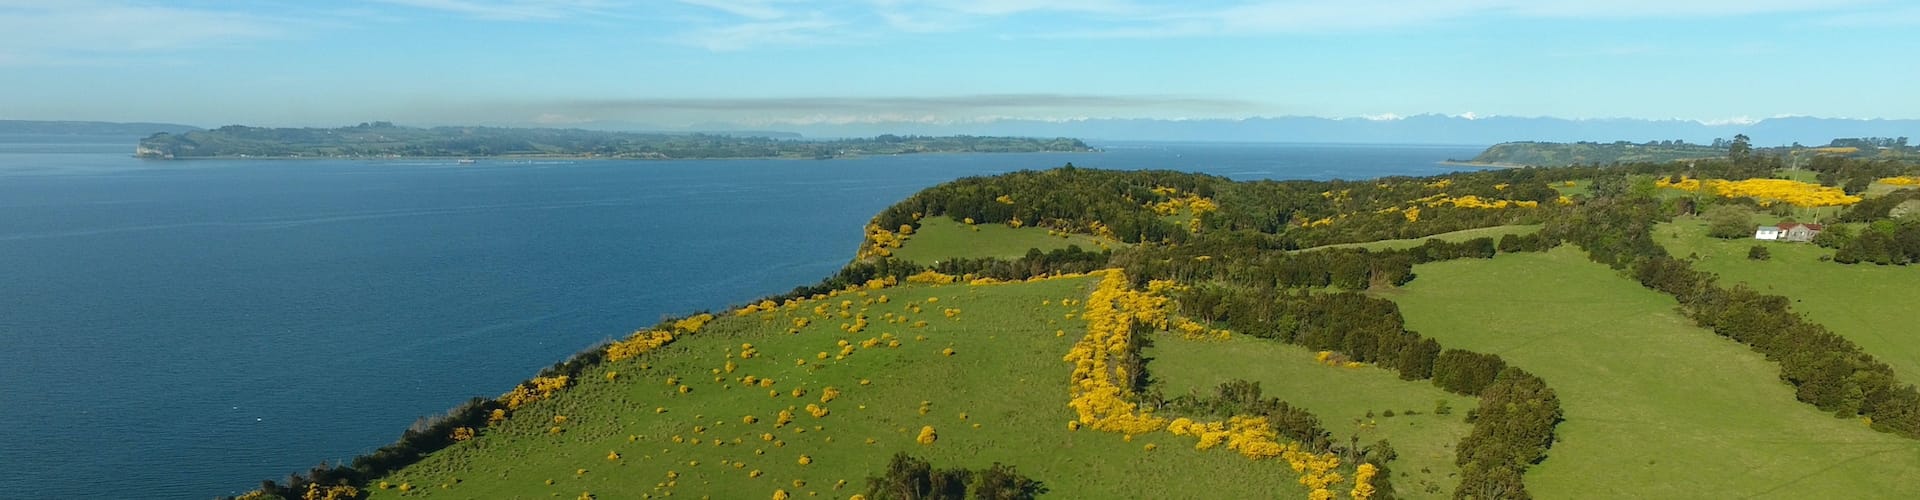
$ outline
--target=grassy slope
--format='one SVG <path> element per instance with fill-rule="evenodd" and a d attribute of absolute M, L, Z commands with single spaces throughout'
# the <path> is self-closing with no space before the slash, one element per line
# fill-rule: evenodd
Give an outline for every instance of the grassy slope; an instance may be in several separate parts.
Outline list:
<path fill-rule="evenodd" d="M 1555 183 L 1550 186 L 1560 193 L 1561 195 L 1570 196 L 1589 195 L 1593 181 L 1588 179 L 1573 181 L 1573 186 L 1568 186 L 1561 183 Z"/>
<path fill-rule="evenodd" d="M 1372 367 L 1360 368 L 1332 367 L 1315 362 L 1314 353 L 1302 347 L 1237 335 L 1226 341 L 1188 341 L 1173 335 L 1158 335 L 1145 354 L 1150 360 L 1150 372 L 1167 396 L 1196 393 L 1209 396 L 1217 385 L 1237 378 L 1259 382 L 1267 395 L 1313 411 L 1341 443 L 1356 435 L 1363 446 L 1387 438 L 1400 456 L 1391 465 L 1396 489 L 1405 498 L 1427 498 L 1450 494 L 1457 482 L 1454 446 L 1470 429 L 1463 416 L 1478 403 L 1473 399 L 1446 393 L 1425 382 L 1403 382 L 1393 372 Z M 1446 400 L 1453 410 L 1451 415 L 1433 415 L 1437 400 Z M 1418 415 L 1377 416 L 1390 409 L 1398 415 L 1414 409 Z M 1377 417 L 1367 418 L 1370 411 Z"/>
<path fill-rule="evenodd" d="M 1401 305 L 1410 327 L 1454 347 L 1496 354 L 1543 377 L 1560 395 L 1567 416 L 1548 460 L 1528 473 L 1528 487 L 1540 498 L 1617 497 L 1680 498 L 1733 497 L 1818 498 L 1836 496 L 1914 498 L 1920 494 L 1920 443 L 1871 431 L 1857 421 L 1837 419 L 1794 400 L 1791 388 L 1777 381 L 1777 369 L 1758 354 L 1695 326 L 1674 312 L 1671 298 L 1645 289 L 1602 266 L 1588 262 L 1578 249 L 1562 248 L 1546 254 L 1513 254 L 1490 260 L 1453 261 L 1419 266 L 1420 278 L 1401 291 L 1386 294 Z"/>
<path fill-rule="evenodd" d="M 844 498 L 861 488 L 864 477 L 881 472 L 892 453 L 905 450 L 930 459 L 938 466 L 982 467 L 997 461 L 1016 465 L 1022 473 L 1043 481 L 1060 498 L 1192 497 L 1241 498 L 1298 498 L 1305 495 L 1283 464 L 1253 462 L 1223 450 L 1196 452 L 1188 439 L 1157 435 L 1125 442 L 1117 435 L 1068 430 L 1067 376 L 1072 368 L 1060 359 L 1086 326 L 1059 299 L 1085 297 L 1094 281 L 1075 279 L 996 286 L 908 286 L 869 294 L 888 294 L 891 302 L 866 307 L 874 325 L 857 336 L 836 329 L 845 320 L 817 318 L 797 335 L 786 335 L 790 314 L 811 316 L 813 304 L 773 317 L 726 317 L 656 353 L 598 368 L 577 387 L 522 411 L 494 431 L 441 452 L 385 480 L 422 487 L 414 492 L 466 498 L 572 497 L 586 490 L 604 498 L 639 498 L 642 494 L 724 498 L 767 498 L 779 487 L 801 499 L 815 493 L 827 498 Z M 737 381 L 716 382 L 709 370 L 721 367 L 741 342 L 752 342 L 763 355 L 743 362 L 731 378 L 749 374 L 776 379 L 779 396 L 770 398 L 767 388 L 741 388 Z M 815 352 L 837 352 L 835 341 L 844 338 L 856 342 L 885 331 L 903 337 L 903 347 L 864 349 L 843 361 L 817 361 Z M 770 425 L 779 409 L 815 402 L 824 386 L 839 387 L 845 395 L 826 405 L 833 413 L 819 420 L 796 408 L 796 424 L 777 430 Z M 924 305 L 925 329 L 881 322 L 884 312 L 902 313 L 910 302 Z M 931 447 L 914 443 L 920 426 L 933 425 L 941 438 Z M 568 416 L 562 435 L 545 434 L 555 414 Z M 694 392 L 682 395 L 663 380 L 678 375 Z M 757 436 L 770 431 L 786 444 L 777 448 Z M 670 470 L 680 474 L 675 487 L 659 487 Z M 703 439 L 700 445 L 672 443 L 674 435 Z M 962 309 L 956 320 L 943 317 L 944 308 Z M 438 487 L 451 476 L 462 480 L 445 491 Z M 605 370 L 619 370 L 617 382 L 603 379 Z M 789 395 L 796 386 L 809 390 L 803 399 Z M 923 400 L 933 403 L 927 415 L 916 411 Z M 760 423 L 743 424 L 742 415 L 758 415 Z M 811 466 L 796 463 L 801 454 L 811 455 Z M 843 296 L 859 311 L 862 298 Z M 948 346 L 959 353 L 949 358 L 938 352 Z M 623 454 L 618 462 L 606 459 L 609 450 Z M 1144 444 L 1158 442 L 1160 450 L 1143 451 Z M 837 491 L 831 486 L 841 479 L 849 485 Z M 745 462 L 738 470 L 722 461 Z"/>
<path fill-rule="evenodd" d="M 1430 239 L 1439 239 L 1450 242 L 1460 242 L 1482 237 L 1493 237 L 1496 241 L 1507 234 L 1522 235 L 1538 232 L 1540 225 L 1505 225 L 1456 231 L 1419 238 L 1327 245 L 1312 249 L 1339 248 L 1365 248 L 1371 250 L 1400 249 L 1411 248 L 1420 246 Z"/>
<path fill-rule="evenodd" d="M 1049 236 L 1046 229 L 1033 227 L 1014 228 L 1001 224 L 979 224 L 976 231 L 966 225 L 945 217 L 929 217 L 921 221 L 921 227 L 893 254 L 898 258 L 914 262 L 927 263 L 954 258 L 978 258 L 982 257 L 1019 258 L 1035 247 L 1044 251 L 1065 248 L 1070 245 L 1077 245 L 1086 250 L 1098 252 L 1102 241 L 1089 235 L 1071 234 L 1064 236 Z"/>
<path fill-rule="evenodd" d="M 1793 309 L 1860 345 L 1867 352 L 1893 367 L 1902 380 L 1920 381 L 1920 328 L 1912 320 L 1914 290 L 1920 290 L 1920 268 L 1863 264 L 1848 265 L 1817 261 L 1820 256 L 1831 256 L 1834 251 L 1808 244 L 1758 242 L 1750 239 L 1724 240 L 1706 237 L 1706 222 L 1696 219 L 1680 219 L 1656 229 L 1659 241 L 1677 256 L 1699 255 L 1695 268 L 1717 274 L 1725 284 L 1745 282 L 1758 290 L 1794 298 Z M 1767 261 L 1756 261 L 1745 258 L 1750 247 L 1763 243 L 1773 257 Z"/>

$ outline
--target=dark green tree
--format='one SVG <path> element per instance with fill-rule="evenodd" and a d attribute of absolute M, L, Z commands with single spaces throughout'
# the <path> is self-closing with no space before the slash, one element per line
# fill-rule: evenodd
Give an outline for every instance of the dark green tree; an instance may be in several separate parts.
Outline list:
<path fill-rule="evenodd" d="M 1716 238 L 1733 239 L 1752 237 L 1754 229 L 1751 212 L 1744 208 L 1732 205 L 1721 205 L 1708 210 L 1706 214 L 1708 225 L 1708 235 Z"/>

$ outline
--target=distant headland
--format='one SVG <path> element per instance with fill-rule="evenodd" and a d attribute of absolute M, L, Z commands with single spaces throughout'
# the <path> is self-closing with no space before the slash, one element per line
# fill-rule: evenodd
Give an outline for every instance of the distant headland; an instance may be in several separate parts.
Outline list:
<path fill-rule="evenodd" d="M 1920 157 L 1920 149 L 1908 144 L 1908 138 L 1839 138 L 1820 146 L 1793 145 L 1773 147 L 1754 147 L 1743 134 L 1731 139 L 1718 139 L 1710 144 L 1696 144 L 1675 140 L 1638 143 L 1623 141 L 1609 143 L 1589 142 L 1556 143 L 1552 142 L 1508 142 L 1493 145 L 1471 160 L 1449 160 L 1444 164 L 1490 167 L 1553 167 L 1583 165 L 1607 165 L 1623 163 L 1662 163 L 1675 161 L 1717 159 L 1757 153 L 1782 158 L 1788 165 L 1821 156 L 1840 156 L 1858 159 L 1898 159 Z"/>
<path fill-rule="evenodd" d="M 152 134 L 139 142 L 136 157 L 160 159 L 229 158 L 397 158 L 420 157 L 561 157 L 633 159 L 721 159 L 776 158 L 815 159 L 860 156 L 933 153 L 1093 152 L 1082 140 L 1067 138 L 952 136 L 939 137 L 883 135 L 860 139 L 808 140 L 741 135 L 697 133 L 685 134 L 597 131 L 573 129 L 476 127 L 403 127 L 382 121 L 338 128 L 270 128 L 233 125 L 207 130 Z"/>

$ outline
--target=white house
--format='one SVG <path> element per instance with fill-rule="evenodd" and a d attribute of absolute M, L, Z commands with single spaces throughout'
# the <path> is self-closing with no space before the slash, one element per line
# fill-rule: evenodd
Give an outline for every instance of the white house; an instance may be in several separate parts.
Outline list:
<path fill-rule="evenodd" d="M 1779 240 L 1785 231 L 1776 226 L 1758 226 L 1754 234 L 1754 239 L 1758 240 L 1771 241 Z"/>

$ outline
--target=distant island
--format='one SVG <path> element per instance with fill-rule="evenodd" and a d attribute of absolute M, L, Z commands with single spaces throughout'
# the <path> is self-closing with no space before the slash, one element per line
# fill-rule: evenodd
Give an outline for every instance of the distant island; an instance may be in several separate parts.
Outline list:
<path fill-rule="evenodd" d="M 1078 139 L 1050 138 L 958 136 L 936 137 L 884 135 L 863 139 L 808 140 L 702 133 L 680 134 L 596 131 L 577 129 L 475 127 L 408 128 L 382 121 L 338 128 L 269 128 L 234 125 L 207 130 L 154 134 L 140 141 L 135 156 L 156 159 L 229 158 L 389 158 L 412 157 L 569 157 L 636 159 L 708 159 L 775 158 L 817 159 L 858 156 L 933 153 L 1085 152 L 1094 150 Z"/>
<path fill-rule="evenodd" d="M 1663 163 L 1675 161 L 1726 158 L 1731 155 L 1757 152 L 1780 157 L 1789 162 L 1816 156 L 1842 156 L 1859 159 L 1899 159 L 1920 156 L 1920 149 L 1909 145 L 1907 137 L 1889 138 L 1872 137 L 1835 139 L 1823 146 L 1807 146 L 1796 143 L 1788 146 L 1754 148 L 1743 134 L 1731 139 L 1716 139 L 1710 144 L 1704 145 L 1678 140 L 1637 143 L 1622 141 L 1608 143 L 1586 142 L 1561 143 L 1547 142 L 1511 142 L 1495 144 L 1469 161 L 1452 160 L 1448 163 L 1472 165 L 1520 167 L 1554 167 L 1580 165 L 1608 165 L 1622 163 Z"/>

